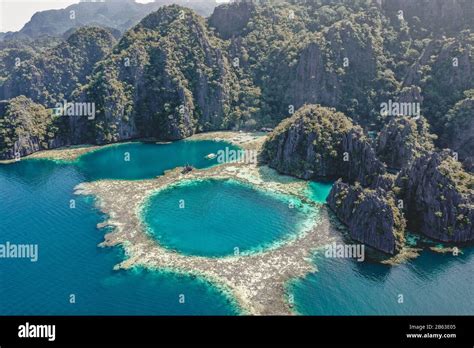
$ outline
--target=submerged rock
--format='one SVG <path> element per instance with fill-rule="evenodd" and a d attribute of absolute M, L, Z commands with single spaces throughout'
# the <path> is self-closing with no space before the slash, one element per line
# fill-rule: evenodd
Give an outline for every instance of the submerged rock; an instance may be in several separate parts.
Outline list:
<path fill-rule="evenodd" d="M 474 229 L 473 225 L 474 217 L 474 175 L 464 171 L 461 164 L 453 158 L 453 153 L 449 150 L 445 150 L 439 153 L 426 153 L 414 161 L 411 165 L 400 172 L 396 182 L 398 193 L 403 200 L 409 228 L 435 239 L 447 242 L 465 242 L 474 240 Z"/>
<path fill-rule="evenodd" d="M 354 185 L 346 184 L 339 180 L 333 186 L 327 200 L 328 204 L 342 222 L 348 226 L 351 238 L 360 242 L 364 243 L 388 254 L 394 254 L 400 251 L 405 241 L 404 230 L 406 222 L 402 214 L 395 204 L 395 199 L 393 195 L 384 190 L 379 188 L 375 190 L 364 188 L 358 184 Z"/>

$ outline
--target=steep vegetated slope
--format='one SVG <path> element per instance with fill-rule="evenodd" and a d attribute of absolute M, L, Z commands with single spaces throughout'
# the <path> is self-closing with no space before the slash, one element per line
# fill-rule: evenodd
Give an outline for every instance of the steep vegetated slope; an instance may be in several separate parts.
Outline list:
<path fill-rule="evenodd" d="M 236 75 L 231 66 L 222 41 L 214 36 L 203 19 L 191 11 L 177 6 L 171 6 L 159 10 L 143 19 L 140 24 L 125 34 L 110 56 L 99 65 L 83 92 L 87 100 L 95 102 L 97 107 L 97 117 L 94 123 L 93 138 L 96 142 L 111 142 L 138 136 L 145 137 L 156 137 L 173 140 L 188 137 L 196 132 L 232 128 L 239 122 L 239 111 L 246 106 L 239 99 L 239 83 Z"/>
<path fill-rule="evenodd" d="M 30 99 L 23 96 L 19 96 L 11 99 L 7 102 L 0 102 L 0 159 L 12 159 L 14 158 L 18 160 L 22 157 L 37 151 L 55 147 L 55 137 L 58 130 L 52 117 L 50 112 L 41 105 L 35 103 Z"/>
<path fill-rule="evenodd" d="M 94 27 L 84 27 L 72 34 L 65 42 L 36 55 L 30 54 L 30 59 L 20 59 L 18 64 L 13 66 L 9 75 L 3 84 L 3 98 L 8 99 L 20 95 L 24 95 L 48 107 L 54 106 L 56 102 L 61 102 L 65 99 L 71 100 L 71 95 L 75 88 L 87 82 L 87 77 L 90 76 L 96 63 L 104 58 L 111 50 L 115 40 L 109 31 Z"/>

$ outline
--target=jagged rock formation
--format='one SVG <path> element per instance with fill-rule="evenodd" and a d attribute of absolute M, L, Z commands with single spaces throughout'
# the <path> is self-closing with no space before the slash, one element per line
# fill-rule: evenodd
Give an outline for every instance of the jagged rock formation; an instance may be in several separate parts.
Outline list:
<path fill-rule="evenodd" d="M 445 150 L 439 153 L 426 153 L 417 159 L 409 166 L 401 171 L 396 182 L 398 195 L 402 197 L 409 228 L 422 233 L 432 238 L 448 242 L 464 242 L 474 240 L 474 207 L 473 203 L 474 195 L 474 175 L 464 171 L 460 163 L 454 159 L 451 151 Z"/>
<path fill-rule="evenodd" d="M 375 117 L 374 107 L 378 108 L 380 100 L 396 90 L 398 85 L 387 63 L 389 59 L 380 43 L 384 41 L 384 31 L 388 30 L 381 12 L 372 4 L 349 4 L 341 2 L 335 11 L 321 3 L 279 2 L 268 2 L 251 9 L 245 4 L 233 4 L 217 8 L 211 20 L 220 36 L 226 38 L 232 37 L 230 44 L 231 57 L 238 58 L 244 79 L 249 79 L 261 90 L 262 112 L 261 119 L 269 115 L 274 125 L 289 115 L 288 108 L 296 110 L 306 104 L 317 104 L 336 107 L 360 123 L 371 123 Z"/>
<path fill-rule="evenodd" d="M 244 104 L 237 105 L 239 89 L 238 81 L 223 50 L 221 41 L 209 31 L 204 20 L 190 10 L 175 6 L 169 6 L 161 9 L 145 18 L 124 36 L 115 49 L 113 54 L 98 67 L 89 85 L 83 90 L 83 95 L 86 99 L 95 101 L 97 108 L 97 117 L 89 133 L 95 143 L 111 142 L 138 136 L 146 137 L 150 136 L 173 140 L 185 138 L 197 132 L 229 128 L 239 120 L 238 112 Z"/>
<path fill-rule="evenodd" d="M 444 145 L 450 148 L 458 153 L 459 158 L 463 163 L 466 169 L 472 172 L 474 171 L 474 90 L 467 94 L 471 96 L 458 102 L 447 114 L 445 128 L 443 135 L 442 141 Z"/>
<path fill-rule="evenodd" d="M 386 173 L 386 169 L 383 163 L 378 159 L 372 146 L 360 127 L 356 126 L 343 138 L 342 146 L 343 156 L 343 161 L 345 164 L 342 177 L 349 183 L 357 182 L 364 186 L 373 186 L 374 183 L 378 178 Z M 348 156 L 347 160 L 344 159 L 344 155 Z"/>
<path fill-rule="evenodd" d="M 342 142 L 353 126 L 352 122 L 343 114 L 332 109 L 310 104 L 300 109 L 290 118 L 283 121 L 272 133 L 264 145 L 262 153 L 263 158 L 274 168 L 283 173 L 292 175 L 306 179 L 327 177 L 331 179 L 341 173 L 342 159 Z"/>
<path fill-rule="evenodd" d="M 34 152 L 56 146 L 54 138 L 57 130 L 53 123 L 53 119 L 48 111 L 42 106 L 33 102 L 29 99 L 23 96 L 19 96 L 8 101 L 0 103 L 0 160 L 12 159 L 28 155 Z"/>
<path fill-rule="evenodd" d="M 385 169 L 382 163 L 376 158 L 375 153 L 360 127 L 354 125 L 344 114 L 337 112 L 333 109 L 315 105 L 308 105 L 300 109 L 290 118 L 282 122 L 274 131 L 264 145 L 261 157 L 272 167 L 283 173 L 306 179 L 336 179 L 341 177 L 351 183 L 357 181 L 363 185 L 370 185 L 377 176 L 385 173 Z"/>
<path fill-rule="evenodd" d="M 342 222 L 348 226 L 351 238 L 389 254 L 394 254 L 401 250 L 405 240 L 404 235 L 405 221 L 402 214 L 396 206 L 394 196 L 379 188 L 375 190 L 364 188 L 358 184 L 352 186 L 339 180 L 333 186 L 327 200 L 328 204 Z"/>
<path fill-rule="evenodd" d="M 65 42 L 38 55 L 29 60 L 20 60 L 20 65 L 14 69 L 3 85 L 3 98 L 8 99 L 20 95 L 24 95 L 48 107 L 54 107 L 56 102 L 63 102 L 63 98 L 70 101 L 73 91 L 79 86 L 85 84 L 96 63 L 101 60 L 110 52 L 115 40 L 109 31 L 95 27 L 84 27 L 73 33 Z"/>
<path fill-rule="evenodd" d="M 408 22 L 415 30 L 415 32 L 423 33 L 434 32 L 439 35 L 442 34 L 449 34 L 458 32 L 466 28 L 472 28 L 472 22 L 469 21 L 474 17 L 474 4 L 469 0 L 409 0 L 380 0 L 381 6 L 384 12 L 394 21 L 399 20 L 399 11 L 403 11 L 403 20 Z"/>
<path fill-rule="evenodd" d="M 345 183 L 340 180 L 335 183 L 328 198 L 328 203 L 338 218 L 342 220 L 348 227 L 352 238 L 390 254 L 398 253 L 404 243 L 404 234 L 405 220 L 395 204 L 395 197 L 392 191 L 394 180 L 394 176 L 386 173 L 383 163 L 379 161 L 371 144 L 360 127 L 354 125 L 345 115 L 334 110 L 316 105 L 308 105 L 300 109 L 290 118 L 282 122 L 274 131 L 264 145 L 261 158 L 280 172 L 308 179 L 333 179 L 340 178 L 349 183 Z"/>
<path fill-rule="evenodd" d="M 378 136 L 376 142 L 376 150 L 378 158 L 384 162 L 390 168 L 399 170 L 409 164 L 417 156 L 425 150 L 430 151 L 434 150 L 433 137 L 429 132 L 429 125 L 424 117 L 415 118 L 404 116 L 395 116 L 388 121 Z"/>
<path fill-rule="evenodd" d="M 474 176 L 463 171 L 460 163 L 452 158 L 448 150 L 440 153 L 434 152 L 433 137 L 429 132 L 427 121 L 422 117 L 416 119 L 401 116 L 392 118 L 381 131 L 376 140 L 377 154 L 359 126 L 355 126 L 348 118 L 332 109 L 309 105 L 300 109 L 290 118 L 282 122 L 269 137 L 263 148 L 262 157 L 269 165 L 283 173 L 309 179 L 329 179 L 341 178 L 346 182 L 339 181 L 335 184 L 328 198 L 328 203 L 335 213 L 348 227 L 352 238 L 391 254 L 398 252 L 404 243 L 403 231 L 406 223 L 401 210 L 406 214 L 409 227 L 430 237 L 444 241 L 465 242 L 474 239 L 472 224 L 473 218 Z M 399 175 L 387 174 L 381 160 L 392 168 L 400 171 Z M 400 210 L 395 203 L 395 199 L 402 199 Z M 344 162 L 344 154 L 349 156 Z"/>
<path fill-rule="evenodd" d="M 222 5 L 216 8 L 209 19 L 209 25 L 215 28 L 222 38 L 227 39 L 233 36 L 238 36 L 247 25 L 256 7 L 254 1 L 244 1 L 246 0 Z"/>
<path fill-rule="evenodd" d="M 14 70 L 16 65 L 23 61 L 29 60 L 33 58 L 35 54 L 34 50 L 28 47 L 24 48 L 8 47 L 0 51 L 0 99 L 3 99 L 3 91 L 2 86 L 4 82 L 8 77 L 10 73 Z"/>
<path fill-rule="evenodd" d="M 328 71 L 325 69 L 330 58 L 326 56 L 324 48 L 325 43 L 322 38 L 320 42 L 315 41 L 311 42 L 299 52 L 298 62 L 294 67 L 290 68 L 287 74 L 288 78 L 288 93 L 285 97 L 285 101 L 287 105 L 293 105 L 296 109 L 306 104 L 316 103 L 331 106 L 336 106 L 340 100 L 341 96 L 341 84 L 335 71 Z"/>
<path fill-rule="evenodd" d="M 442 136 L 445 116 L 449 109 L 453 107 L 455 103 L 464 98 L 464 91 L 474 88 L 474 34 L 467 30 L 462 32 L 453 38 L 446 38 L 436 39 L 429 42 L 422 52 L 419 58 L 408 70 L 403 83 L 405 87 L 415 85 L 421 87 L 421 95 L 423 99 L 422 108 L 422 113 L 429 120 L 432 129 L 437 135 Z"/>

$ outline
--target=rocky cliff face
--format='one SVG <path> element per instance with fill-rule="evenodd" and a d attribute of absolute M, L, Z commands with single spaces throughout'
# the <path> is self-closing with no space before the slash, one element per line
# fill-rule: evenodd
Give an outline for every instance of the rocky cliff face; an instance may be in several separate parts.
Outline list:
<path fill-rule="evenodd" d="M 0 103 L 0 160 L 7 160 L 22 157 L 38 151 L 57 146 L 54 139 L 57 129 L 54 125 L 54 121 L 50 113 L 42 106 L 33 102 L 29 99 L 23 96 L 19 96 L 8 101 Z"/>
<path fill-rule="evenodd" d="M 310 105 L 300 109 L 290 118 L 282 122 L 270 136 L 264 145 L 263 156 L 270 166 L 283 173 L 292 175 L 306 179 L 317 178 L 333 178 L 338 175 L 342 175 L 341 171 L 343 164 L 342 141 L 353 126 L 351 121 L 345 115 L 334 110 L 316 105 Z"/>
<path fill-rule="evenodd" d="M 273 103 L 282 103 L 280 110 L 286 110 L 291 104 L 296 110 L 306 104 L 318 104 L 335 107 L 356 121 L 360 124 L 368 124 L 373 108 L 378 108 L 379 91 L 373 92 L 373 86 L 380 84 L 382 89 L 388 93 L 396 89 L 393 80 L 385 77 L 383 70 L 385 58 L 384 53 L 376 43 L 382 41 L 380 24 L 376 14 L 370 14 L 376 17 L 371 25 L 379 29 L 373 30 L 368 26 L 359 26 L 357 21 L 368 20 L 360 15 L 356 15 L 350 20 L 339 21 L 322 31 L 320 35 L 309 36 L 304 38 L 296 37 L 292 40 L 301 40 L 301 44 L 288 43 L 286 52 L 274 53 L 275 57 L 269 57 L 279 61 L 273 65 L 269 65 L 264 69 L 271 71 L 272 77 L 267 85 L 265 80 L 261 85 L 263 91 Z M 275 82 L 284 87 L 284 92 L 274 86 Z M 287 55 L 293 58 L 288 60 Z M 284 95 L 283 99 L 278 95 Z"/>
<path fill-rule="evenodd" d="M 324 35 L 328 54 L 327 64 L 329 73 L 337 76 L 338 84 L 331 90 L 328 85 L 328 90 L 335 94 L 339 89 L 337 104 L 328 104 L 335 106 L 361 125 L 369 125 L 373 120 L 373 112 L 378 109 L 380 103 L 379 99 L 385 99 L 384 93 L 389 94 L 396 90 L 396 80 L 386 75 L 387 69 L 386 62 L 387 58 L 386 53 L 378 43 L 384 41 L 382 19 L 378 13 L 369 10 L 365 13 L 356 15 L 350 20 L 345 20 L 337 22 L 324 31 Z M 359 23 L 370 21 L 368 26 Z"/>
<path fill-rule="evenodd" d="M 471 96 L 460 101 L 448 112 L 441 141 L 445 146 L 450 148 L 458 153 L 459 159 L 463 162 L 465 169 L 471 172 L 474 172 L 474 89 Z"/>
<path fill-rule="evenodd" d="M 104 29 L 93 27 L 85 27 L 77 30 L 67 40 L 56 47 L 52 48 L 41 54 L 34 56 L 31 60 L 20 61 L 20 65 L 14 69 L 3 85 L 3 97 L 7 99 L 22 95 L 26 96 L 48 107 L 54 107 L 57 102 L 63 103 L 64 98 L 71 103 L 72 93 L 77 87 L 87 82 L 87 77 L 91 74 L 95 64 L 106 56 L 111 50 L 115 40 L 111 33 Z"/>
<path fill-rule="evenodd" d="M 405 221 L 401 213 L 395 204 L 395 200 L 393 196 L 382 189 L 371 190 L 364 188 L 358 184 L 354 186 L 344 183 L 339 180 L 333 186 L 327 200 L 328 204 L 342 222 L 348 226 L 351 238 L 389 254 L 395 254 L 403 247 L 405 239 L 404 235 Z"/>
<path fill-rule="evenodd" d="M 453 158 L 453 153 L 447 149 L 439 153 L 427 153 L 414 161 L 411 165 L 400 172 L 395 185 L 400 188 L 399 195 L 403 200 L 409 228 L 435 239 L 448 242 L 464 242 L 474 240 L 474 208 L 473 204 L 474 194 L 474 176 L 464 171 L 460 163 Z"/>
<path fill-rule="evenodd" d="M 360 127 L 354 127 L 343 139 L 342 146 L 343 156 L 343 160 L 345 163 L 345 170 L 342 177 L 349 183 L 357 182 L 364 186 L 372 186 L 379 176 L 386 174 L 386 169 L 383 163 L 378 159 L 372 146 Z M 348 156 L 348 160 L 345 160 L 344 156 Z"/>
<path fill-rule="evenodd" d="M 446 34 L 455 33 L 465 28 L 472 28 L 472 22 L 469 22 L 469 18 L 473 18 L 474 14 L 474 7 L 471 1 L 467 0 L 431 0 L 427 1 L 423 0 L 381 0 L 380 2 L 385 13 L 393 19 L 391 20 L 397 20 L 399 11 L 403 11 L 403 18 L 412 25 L 418 25 L 420 22 L 423 23 L 423 27 L 431 30 L 438 34 Z M 431 20 L 436 17 L 436 21 Z"/>
<path fill-rule="evenodd" d="M 376 158 L 375 152 L 360 127 L 354 125 L 345 115 L 334 110 L 316 105 L 308 105 L 298 110 L 291 118 L 284 121 L 277 127 L 264 145 L 263 156 L 270 166 L 283 173 L 292 175 L 306 179 L 334 179 L 341 178 L 352 183 L 357 181 L 363 185 L 370 185 L 377 176 L 385 173 L 384 165 Z"/>
<path fill-rule="evenodd" d="M 98 106 L 98 117 L 94 124 L 95 132 L 94 141 L 116 141 L 135 136 L 159 138 L 173 140 L 185 138 L 196 132 L 230 128 L 237 118 L 234 113 L 238 98 L 239 84 L 227 57 L 221 47 L 221 41 L 208 30 L 204 19 L 189 10 L 176 6 L 170 6 L 161 9 L 145 18 L 124 36 L 112 55 L 99 66 L 93 79 L 85 91 L 85 95 L 94 100 Z M 113 84 L 103 82 L 112 80 Z"/>
<path fill-rule="evenodd" d="M 348 226 L 352 238 L 391 254 L 398 252 L 404 243 L 404 230 L 406 222 L 400 209 L 405 213 L 409 228 L 435 239 L 450 242 L 466 242 L 474 239 L 472 224 L 473 218 L 474 176 L 464 171 L 460 163 L 454 159 L 451 151 L 434 152 L 433 137 L 429 132 L 426 120 L 422 117 L 416 119 L 400 116 L 392 118 L 381 131 L 376 140 L 377 154 L 360 127 L 354 126 L 348 118 L 332 109 L 314 105 L 309 105 L 300 109 L 289 119 L 283 121 L 269 137 L 263 148 L 262 157 L 274 168 L 281 172 L 307 179 L 342 179 L 335 184 L 328 198 L 328 203 L 337 216 Z M 398 175 L 387 173 L 381 158 L 392 168 L 399 170 Z M 400 199 L 403 203 L 399 208 L 395 201 Z"/>
<path fill-rule="evenodd" d="M 429 132 L 429 126 L 426 120 L 422 117 L 415 119 L 411 117 L 403 116 L 397 116 L 388 120 L 386 124 L 379 134 L 376 141 L 376 150 L 378 158 L 384 162 L 390 168 L 398 170 L 407 165 L 419 154 L 424 150 L 429 151 L 434 150 L 433 137 Z"/>
<path fill-rule="evenodd" d="M 288 105 L 293 105 L 296 109 L 306 104 L 312 104 L 314 103 L 333 106 L 337 105 L 341 95 L 340 82 L 335 72 L 326 70 L 328 58 L 325 54 L 324 49 L 324 43 L 316 42 L 310 42 L 300 53 L 298 59 L 298 63 L 289 71 L 288 76 L 290 78 L 288 92 L 286 99 Z"/>
<path fill-rule="evenodd" d="M 233 36 L 237 36 L 241 34 L 243 29 L 244 29 L 251 18 L 256 8 L 254 1 L 246 1 L 241 1 L 222 5 L 217 7 L 209 19 L 209 25 L 215 28 L 220 37 L 227 39 Z"/>
<path fill-rule="evenodd" d="M 420 86 L 421 90 L 422 105 L 421 103 L 422 114 L 429 120 L 433 132 L 442 137 L 446 113 L 459 101 L 465 97 L 463 92 L 474 88 L 474 34 L 468 30 L 462 32 L 455 37 L 436 39 L 429 41 L 418 60 L 409 68 L 402 84 L 406 87 Z"/>

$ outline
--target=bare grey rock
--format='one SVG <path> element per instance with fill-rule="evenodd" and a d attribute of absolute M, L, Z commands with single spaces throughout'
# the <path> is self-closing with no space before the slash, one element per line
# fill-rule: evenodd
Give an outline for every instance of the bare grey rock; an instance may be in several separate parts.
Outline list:
<path fill-rule="evenodd" d="M 405 221 L 401 213 L 395 204 L 395 200 L 393 195 L 380 188 L 373 190 L 365 188 L 357 184 L 353 185 L 346 184 L 339 180 L 333 186 L 327 200 L 329 206 L 343 223 L 348 226 L 351 238 L 389 254 L 394 254 L 400 251 L 405 241 L 404 235 Z"/>
<path fill-rule="evenodd" d="M 464 171 L 460 163 L 453 158 L 453 154 L 449 149 L 438 153 L 426 153 L 417 159 L 409 166 L 401 171 L 395 184 L 399 189 L 399 195 L 403 200 L 409 228 L 435 239 L 447 242 L 465 242 L 474 240 L 474 228 L 473 224 L 474 218 L 474 176 Z"/>

